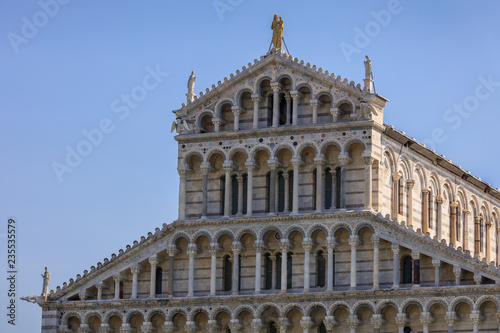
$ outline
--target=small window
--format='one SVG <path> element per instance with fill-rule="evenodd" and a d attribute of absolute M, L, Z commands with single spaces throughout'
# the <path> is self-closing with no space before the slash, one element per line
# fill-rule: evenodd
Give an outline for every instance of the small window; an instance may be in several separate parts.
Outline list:
<path fill-rule="evenodd" d="M 336 169 L 336 207 L 337 209 L 341 208 L 341 180 L 342 182 L 341 175 L 341 168 L 339 167 L 337 168 Z"/>
<path fill-rule="evenodd" d="M 324 196 L 324 205 L 326 210 L 331 209 L 332 203 L 332 192 L 333 180 L 332 175 L 329 168 L 325 170 Z"/>
<path fill-rule="evenodd" d="M 269 213 L 270 211 L 270 180 L 271 176 L 269 171 L 266 175 L 266 209 L 266 213 Z"/>
<path fill-rule="evenodd" d="M 408 284 L 412 283 L 412 260 L 411 256 L 408 255 L 403 258 L 403 279 L 402 283 L 404 284 Z"/>
<path fill-rule="evenodd" d="M 230 291 L 232 287 L 232 263 L 230 258 L 227 254 L 224 258 L 223 274 L 224 278 L 224 291 Z"/>
<path fill-rule="evenodd" d="M 225 175 L 222 175 L 220 179 L 220 194 L 221 192 L 220 199 L 221 197 L 220 206 L 220 214 L 221 216 L 224 215 L 225 205 Z"/>
<path fill-rule="evenodd" d="M 326 264 L 324 255 L 323 251 L 318 251 L 317 256 L 317 283 L 316 283 L 318 287 L 324 287 L 325 285 L 325 278 Z"/>
<path fill-rule="evenodd" d="M 293 265 L 292 258 L 292 254 L 290 251 L 287 256 L 287 289 L 291 289 L 292 287 L 292 269 Z"/>
<path fill-rule="evenodd" d="M 289 193 L 288 204 L 289 204 L 288 211 L 290 211 L 290 213 L 293 209 L 293 182 L 294 177 L 293 170 L 288 172 L 289 178 L 289 188 L 288 195 Z"/>
<path fill-rule="evenodd" d="M 283 212 L 285 209 L 285 195 L 284 197 L 285 191 L 285 182 L 283 174 L 283 172 L 279 171 L 277 177 L 278 175 L 278 210 L 279 212 Z"/>
<path fill-rule="evenodd" d="M 231 210 L 232 215 L 236 215 L 238 211 L 238 184 L 237 177 L 238 176 L 234 175 L 231 177 L 232 183 L 231 185 L 232 189 L 232 212 Z"/>
<path fill-rule="evenodd" d="M 281 289 L 281 283 L 282 265 L 282 257 L 281 253 L 278 253 L 276 256 L 276 281 L 275 286 L 276 284 L 276 289 Z"/>
<path fill-rule="evenodd" d="M 264 261 L 265 265 L 264 270 L 265 268 L 265 285 L 264 289 L 270 290 L 272 287 L 272 261 L 270 257 L 270 254 L 269 253 L 265 255 L 265 259 Z"/>
<path fill-rule="evenodd" d="M 161 294 L 162 292 L 162 281 L 163 273 L 162 268 L 158 267 L 156 270 L 155 290 L 155 294 Z"/>

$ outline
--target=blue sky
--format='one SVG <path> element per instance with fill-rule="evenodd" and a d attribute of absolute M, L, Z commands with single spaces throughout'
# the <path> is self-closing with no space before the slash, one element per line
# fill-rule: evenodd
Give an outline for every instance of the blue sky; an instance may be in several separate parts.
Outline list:
<path fill-rule="evenodd" d="M 7 218 L 15 217 L 18 227 L 18 296 L 32 295 L 41 293 L 43 267 L 48 266 L 52 277 L 51 290 L 164 223 L 170 223 L 177 218 L 178 180 L 176 168 L 176 143 L 170 131 L 174 111 L 185 101 L 186 83 L 192 69 L 197 73 L 196 92 L 202 91 L 267 52 L 271 38 L 270 23 L 275 12 L 285 19 L 284 37 L 291 55 L 362 84 L 364 54 L 370 55 L 377 92 L 391 100 L 385 110 L 385 122 L 428 145 L 495 187 L 500 187 L 498 132 L 500 117 L 500 55 L 499 33 L 500 1 L 442 1 L 313 1 L 303 2 L 231 0 L 203 1 L 59 1 L 56 9 L 54 0 L 28 1 L 3 0 L 0 4 L 0 123 L 1 151 L 0 232 L 1 252 L 5 253 Z M 37 306 L 18 302 L 17 326 L 7 325 L 5 316 L 1 315 L 0 332 L 35 332 L 40 330 L 41 312 Z M 89 154 L 57 177 L 53 163 L 64 164 L 68 151 L 79 148 Z M 108 130 L 101 136 L 94 136 L 95 146 L 79 146 L 87 134 L 98 128 Z M 128 105 L 123 96 L 133 92 L 146 92 L 136 105 Z M 1 308 L 7 301 L 5 280 L 2 276 L 0 286 Z M 150 90 L 141 90 L 144 78 L 156 71 L 157 80 L 148 80 Z M 0 265 L 4 273 L 6 265 L 3 258 Z"/>

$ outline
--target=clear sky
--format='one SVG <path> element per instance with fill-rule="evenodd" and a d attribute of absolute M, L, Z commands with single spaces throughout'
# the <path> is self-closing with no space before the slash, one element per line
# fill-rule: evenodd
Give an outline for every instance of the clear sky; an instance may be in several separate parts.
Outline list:
<path fill-rule="evenodd" d="M 214 0 L 196 1 L 133 1 L 5 0 L 0 2 L 0 154 L 0 268 L 0 332 L 36 332 L 40 331 L 41 313 L 39 306 L 18 301 L 16 327 L 7 324 L 6 239 L 8 217 L 14 217 L 17 224 L 17 296 L 40 295 L 42 287 L 41 273 L 47 265 L 51 274 L 51 290 L 158 227 L 176 220 L 178 199 L 177 146 L 169 129 L 174 118 L 171 112 L 185 102 L 186 82 L 192 70 L 197 73 L 196 94 L 268 52 L 272 33 L 270 26 L 274 13 L 281 14 L 285 22 L 284 37 L 291 55 L 362 84 L 365 53 L 371 57 L 376 91 L 390 100 L 385 110 L 385 122 L 426 144 L 497 188 L 500 184 L 498 135 L 500 119 L 500 1 L 300 1 Z M 140 99 L 135 102 L 126 98 L 132 91 Z M 87 156 L 67 156 L 78 149 Z M 86 135 L 91 136 L 94 143 L 85 145 Z"/>

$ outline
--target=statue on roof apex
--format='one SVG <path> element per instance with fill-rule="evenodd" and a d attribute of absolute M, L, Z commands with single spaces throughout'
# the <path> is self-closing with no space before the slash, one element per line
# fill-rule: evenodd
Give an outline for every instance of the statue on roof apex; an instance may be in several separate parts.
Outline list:
<path fill-rule="evenodd" d="M 278 17 L 278 14 L 274 14 L 274 19 L 272 23 L 271 28 L 273 31 L 272 43 L 275 49 L 282 49 L 283 32 L 284 28 L 284 22 L 282 18 L 283 17 Z"/>
<path fill-rule="evenodd" d="M 188 80 L 187 86 L 188 88 L 188 93 L 186 94 L 187 98 L 187 103 L 193 102 L 195 94 L 194 93 L 194 88 L 196 80 L 196 75 L 195 77 L 194 72 L 193 70 Z"/>
<path fill-rule="evenodd" d="M 364 61 L 365 69 L 365 79 L 371 79 L 372 77 L 372 72 L 371 61 L 370 59 L 366 54 L 365 58 L 368 60 Z"/>
<path fill-rule="evenodd" d="M 46 300 L 47 296 L 49 292 L 50 274 L 47 268 L 48 267 L 45 267 L 45 271 L 43 275 L 42 273 L 41 275 L 43 279 L 43 287 L 41 296 Z"/>

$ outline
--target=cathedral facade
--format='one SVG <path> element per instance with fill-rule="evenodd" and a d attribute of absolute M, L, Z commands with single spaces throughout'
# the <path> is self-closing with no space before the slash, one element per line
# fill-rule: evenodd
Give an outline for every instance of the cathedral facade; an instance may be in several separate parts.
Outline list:
<path fill-rule="evenodd" d="M 293 57 L 280 49 L 273 49 L 198 95 L 193 94 L 195 78 L 193 72 L 188 85 L 187 103 L 175 111 L 178 148 L 179 212 L 177 220 L 150 233 L 86 270 L 38 301 L 43 310 L 42 333 L 80 332 L 258 332 L 500 332 L 500 248 L 499 244 L 500 192 L 382 121 L 387 99 L 374 92 L 370 60 L 365 61 L 366 75 L 363 86 Z"/>

